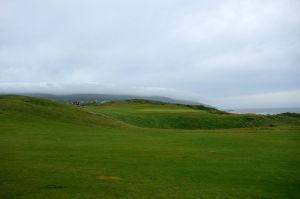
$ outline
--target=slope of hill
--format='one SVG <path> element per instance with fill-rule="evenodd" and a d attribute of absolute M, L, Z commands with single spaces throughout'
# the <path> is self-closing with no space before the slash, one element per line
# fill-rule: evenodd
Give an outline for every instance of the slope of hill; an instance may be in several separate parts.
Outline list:
<path fill-rule="evenodd" d="M 33 122 L 37 125 L 41 123 L 53 122 L 70 123 L 86 125 L 98 125 L 104 127 L 123 127 L 128 125 L 116 120 L 102 116 L 98 115 L 91 114 L 81 110 L 77 107 L 69 105 L 56 102 L 50 100 L 31 97 L 24 96 L 8 95 L 0 95 L 0 117 L 2 124 L 5 122 L 10 123 L 14 126 L 14 122 L 24 123 L 29 122 Z"/>
<path fill-rule="evenodd" d="M 125 101 L 119 101 L 102 104 L 90 104 L 85 106 L 87 110 L 114 118 L 133 125 L 141 127 L 156 128 L 167 128 L 190 129 L 209 129 L 232 128 L 257 127 L 268 127 L 282 125 L 300 125 L 300 120 L 296 115 L 287 114 L 273 115 L 237 114 L 231 114 L 217 110 L 217 109 L 199 105 L 189 105 L 171 104 L 154 101 L 144 100 L 127 100 Z"/>
<path fill-rule="evenodd" d="M 172 104 L 158 101 L 137 99 L 133 100 L 115 101 L 103 104 L 92 103 L 81 106 L 75 106 L 64 104 L 49 100 L 31 97 L 10 95 L 2 95 L 0 98 L 0 110 L 3 123 L 8 117 L 10 123 L 13 117 L 16 121 L 25 122 L 29 120 L 34 121 L 38 124 L 42 122 L 52 122 L 71 123 L 87 125 L 96 125 L 104 127 L 135 127 L 157 128 L 192 129 L 212 129 L 233 128 L 256 127 L 268 127 L 284 125 L 300 125 L 300 121 L 299 114 L 260 115 L 248 114 L 229 114 L 216 109 L 200 105 L 192 105 Z"/>

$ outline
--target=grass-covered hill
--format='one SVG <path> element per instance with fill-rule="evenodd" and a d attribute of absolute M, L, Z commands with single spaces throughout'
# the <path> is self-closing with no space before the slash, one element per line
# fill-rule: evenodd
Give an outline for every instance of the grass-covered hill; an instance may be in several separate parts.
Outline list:
<path fill-rule="evenodd" d="M 69 123 L 85 125 L 96 125 L 104 127 L 124 127 L 129 126 L 122 122 L 104 116 L 92 114 L 85 111 L 80 110 L 80 108 L 74 106 L 53 101 L 50 100 L 32 97 L 13 95 L 0 95 L 0 117 L 2 124 L 5 122 L 12 125 L 30 123 L 34 122 L 36 125 L 48 123 Z"/>
<path fill-rule="evenodd" d="M 211 107 L 200 105 L 194 105 L 172 104 L 158 101 L 137 99 L 129 100 L 115 101 L 102 104 L 93 103 L 79 106 L 75 106 L 61 103 L 45 99 L 24 96 L 12 95 L 0 95 L 0 110 L 2 123 L 6 121 L 9 123 L 13 120 L 20 123 L 25 123 L 28 121 L 33 121 L 37 124 L 52 122 L 61 123 L 71 123 L 85 125 L 96 125 L 104 127 L 132 128 L 137 127 L 153 128 L 172 129 L 214 129 L 235 128 L 258 127 L 270 127 L 292 125 L 300 125 L 300 119 L 299 114 L 293 114 L 289 113 L 277 115 L 234 114 L 230 114 Z"/>
<path fill-rule="evenodd" d="M 200 105 L 193 105 L 171 104 L 162 102 L 147 100 L 127 100 L 123 101 L 118 101 L 101 104 L 89 104 L 84 106 L 86 110 L 95 113 L 120 120 L 127 123 L 141 127 L 156 128 L 167 128 L 190 129 L 212 129 L 233 128 L 256 127 L 270 127 L 284 125 L 300 125 L 299 114 L 262 115 L 248 114 L 231 114 L 217 110 L 218 109 Z"/>
<path fill-rule="evenodd" d="M 0 95 L 0 199 L 18 198 L 76 198 L 114 198 L 153 199 L 177 198 L 230 199 L 236 198 L 243 199 L 270 198 L 274 199 L 299 198 L 300 160 L 300 139 L 299 114 L 287 114 L 276 116 L 234 115 L 224 113 L 212 108 L 169 104 L 158 102 L 139 100 L 114 102 L 102 105 L 92 104 L 81 106 L 68 105 L 43 99 L 11 95 Z M 268 127 L 235 128 L 231 129 L 229 127 L 247 127 L 255 124 L 256 120 L 262 120 L 261 124 Z M 205 128 L 190 131 L 186 128 Z M 275 124 L 279 126 L 273 126 L 268 124 Z"/>

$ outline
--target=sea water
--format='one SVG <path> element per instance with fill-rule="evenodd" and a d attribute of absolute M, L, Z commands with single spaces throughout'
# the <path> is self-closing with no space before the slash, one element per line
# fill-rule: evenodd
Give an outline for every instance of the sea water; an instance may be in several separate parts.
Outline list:
<path fill-rule="evenodd" d="M 300 113 L 300 108 L 250 108 L 248 109 L 237 109 L 225 110 L 226 112 L 233 113 L 243 114 L 247 113 L 262 114 L 271 114 L 271 115 L 283 113 L 289 112 L 292 113 Z"/>

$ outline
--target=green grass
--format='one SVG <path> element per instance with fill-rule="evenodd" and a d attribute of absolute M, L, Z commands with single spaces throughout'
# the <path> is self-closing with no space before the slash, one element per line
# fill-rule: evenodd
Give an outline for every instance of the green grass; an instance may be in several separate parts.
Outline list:
<path fill-rule="evenodd" d="M 296 119 L 289 124 L 272 127 L 262 127 L 234 129 L 195 130 L 138 128 L 104 115 L 95 115 L 84 111 L 87 107 L 79 108 L 39 99 L 15 96 L 0 96 L 0 198 L 298 198 L 300 193 L 299 189 L 300 183 L 300 128 L 295 123 Z M 152 104 L 136 104 L 136 109 L 142 108 L 144 112 L 163 112 L 160 107 L 156 111 Z M 175 105 L 163 105 L 168 113 L 183 112 Z M 106 105 L 105 111 L 112 110 L 116 112 L 120 106 Z M 191 113 L 199 111 L 195 109 L 185 109 Z M 147 105 L 149 110 L 145 110 Z"/>
<path fill-rule="evenodd" d="M 236 114 L 231 114 L 219 111 L 215 109 L 201 106 L 193 106 L 181 105 L 162 103 L 145 100 L 128 100 L 126 101 L 119 101 L 103 104 L 91 104 L 84 106 L 88 111 L 114 118 L 127 123 L 141 127 L 154 128 L 165 128 L 188 129 L 216 129 L 233 128 L 256 127 L 290 125 L 300 125 L 299 114 L 284 114 L 275 116 L 273 115 L 262 115 L 246 114 L 242 115 Z"/>

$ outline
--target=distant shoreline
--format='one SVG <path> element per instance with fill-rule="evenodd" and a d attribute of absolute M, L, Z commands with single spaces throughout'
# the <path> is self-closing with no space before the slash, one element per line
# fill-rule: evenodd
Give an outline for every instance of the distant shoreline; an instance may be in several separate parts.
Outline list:
<path fill-rule="evenodd" d="M 229 109 L 223 110 L 230 113 L 244 114 L 248 113 L 257 114 L 261 114 L 265 115 L 270 114 L 272 115 L 277 114 L 289 112 L 292 113 L 300 113 L 300 108 L 298 107 L 294 107 L 296 108 L 256 108 L 238 109 Z"/>

